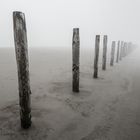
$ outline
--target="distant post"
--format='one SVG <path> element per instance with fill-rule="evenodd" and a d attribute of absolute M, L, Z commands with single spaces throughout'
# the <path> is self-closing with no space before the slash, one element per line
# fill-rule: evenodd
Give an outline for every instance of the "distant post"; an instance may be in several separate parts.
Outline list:
<path fill-rule="evenodd" d="M 131 51 L 131 42 L 129 42 L 128 45 L 128 55 Z"/>
<path fill-rule="evenodd" d="M 126 42 L 124 42 L 123 47 L 123 55 L 121 56 L 125 57 L 125 50 Z"/>
<path fill-rule="evenodd" d="M 123 48 L 123 41 L 121 41 L 120 51 L 120 55 L 119 59 L 122 60 Z"/>
<path fill-rule="evenodd" d="M 125 57 L 125 52 L 126 42 L 124 42 L 123 45 L 122 57 Z"/>
<path fill-rule="evenodd" d="M 105 70 L 106 70 L 106 61 L 107 57 L 106 59 L 107 49 L 107 35 L 104 35 L 103 42 L 103 60 L 101 61 L 103 61 L 102 65 L 102 69 Z"/>
<path fill-rule="evenodd" d="M 119 62 L 119 58 L 120 46 L 120 41 L 118 41 L 117 52 L 116 62 L 118 63 Z"/>
<path fill-rule="evenodd" d="M 114 65 L 114 61 L 115 49 L 115 41 L 112 41 L 111 56 L 110 66 L 113 66 Z"/>
<path fill-rule="evenodd" d="M 96 78 L 98 78 L 98 65 L 99 53 L 99 49 L 100 39 L 100 35 L 96 35 L 95 44 L 95 51 L 94 64 L 94 73 L 93 77 Z"/>
<path fill-rule="evenodd" d="M 129 44 L 129 52 L 130 54 L 133 50 L 133 45 L 131 41 Z"/>
<path fill-rule="evenodd" d="M 79 32 L 79 28 L 74 28 L 73 31 L 73 41 L 72 45 L 73 55 L 73 92 L 79 92 L 79 58 L 80 50 L 79 52 L 80 46 L 80 41 Z"/>
<path fill-rule="evenodd" d="M 126 57 L 128 54 L 128 42 L 126 42 Z"/>
<path fill-rule="evenodd" d="M 20 102 L 19 100 L 20 107 L 20 111 L 21 127 L 26 129 L 30 127 L 31 125 L 31 107 L 30 96 L 31 92 L 30 87 L 29 70 L 28 54 L 27 43 L 26 26 L 25 17 L 24 13 L 18 12 L 13 12 L 13 18 L 14 32 L 15 48 L 17 64 L 18 74 L 19 92 L 19 96 Z"/>

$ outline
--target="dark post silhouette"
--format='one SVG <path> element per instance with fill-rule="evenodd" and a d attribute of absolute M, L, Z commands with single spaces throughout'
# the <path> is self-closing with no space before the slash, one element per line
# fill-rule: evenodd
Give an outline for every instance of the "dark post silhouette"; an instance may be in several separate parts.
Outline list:
<path fill-rule="evenodd" d="M 118 41 L 117 52 L 116 62 L 118 63 L 119 62 L 119 58 L 120 46 L 120 41 Z"/>
<path fill-rule="evenodd" d="M 79 92 L 79 58 L 80 50 L 79 52 L 80 47 L 80 43 L 79 32 L 79 28 L 74 28 L 73 31 L 73 42 L 72 46 L 73 54 L 73 92 Z"/>
<path fill-rule="evenodd" d="M 102 69 L 105 70 L 106 70 L 106 61 L 107 57 L 106 59 L 107 55 L 107 35 L 104 35 L 103 42 L 103 60 L 101 61 L 103 61 L 102 65 Z"/>
<path fill-rule="evenodd" d="M 121 41 L 120 51 L 120 55 L 119 59 L 122 60 L 123 48 L 123 41 Z"/>
<path fill-rule="evenodd" d="M 31 125 L 31 107 L 30 96 L 31 92 L 30 87 L 29 70 L 28 55 L 27 43 L 26 26 L 25 17 L 24 13 L 18 12 L 13 12 L 13 18 L 14 32 L 15 48 L 17 64 L 18 74 L 19 92 L 19 96 L 20 102 L 19 100 L 20 107 L 20 111 L 21 127 L 27 129 L 25 128 L 29 128 Z"/>
<path fill-rule="evenodd" d="M 111 56 L 110 66 L 113 66 L 114 65 L 114 61 L 115 49 L 115 41 L 112 41 Z"/>
<path fill-rule="evenodd" d="M 95 44 L 95 51 L 94 64 L 94 73 L 93 77 L 96 78 L 98 78 L 98 66 L 99 52 L 100 39 L 100 35 L 96 35 Z"/>

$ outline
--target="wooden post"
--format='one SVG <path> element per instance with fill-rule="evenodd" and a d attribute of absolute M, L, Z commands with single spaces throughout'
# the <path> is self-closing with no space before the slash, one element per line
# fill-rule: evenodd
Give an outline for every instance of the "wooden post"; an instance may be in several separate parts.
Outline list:
<path fill-rule="evenodd" d="M 123 47 L 123 55 L 121 56 L 125 57 L 125 48 L 126 42 L 124 42 Z"/>
<path fill-rule="evenodd" d="M 130 54 L 131 50 L 131 42 L 129 42 L 128 45 L 128 54 Z"/>
<path fill-rule="evenodd" d="M 115 49 L 115 41 L 112 41 L 111 56 L 110 66 L 113 66 L 114 65 L 114 61 Z"/>
<path fill-rule="evenodd" d="M 126 42 L 124 42 L 123 45 L 122 49 L 123 49 L 122 53 L 122 57 L 125 57 L 125 48 Z"/>
<path fill-rule="evenodd" d="M 119 62 L 119 58 L 120 46 L 120 41 L 118 41 L 117 52 L 116 62 L 118 63 Z"/>
<path fill-rule="evenodd" d="M 132 42 L 128 43 L 130 44 L 129 47 L 129 52 L 130 54 L 133 50 L 133 46 Z"/>
<path fill-rule="evenodd" d="M 127 53 L 128 55 L 130 51 L 130 42 L 128 42 Z"/>
<path fill-rule="evenodd" d="M 124 56 L 128 55 L 127 54 L 127 42 L 125 42 L 124 49 Z"/>
<path fill-rule="evenodd" d="M 19 96 L 20 102 L 19 100 L 20 107 L 20 111 L 21 127 L 26 129 L 30 127 L 31 125 L 31 105 L 30 96 L 31 92 L 30 87 L 29 70 L 28 56 L 27 43 L 26 27 L 25 16 L 23 13 L 19 12 L 13 12 L 13 18 L 14 32 L 15 48 L 17 64 L 18 74 L 19 92 Z"/>
<path fill-rule="evenodd" d="M 100 35 L 96 35 L 95 46 L 95 51 L 94 64 L 94 75 L 93 76 L 94 78 L 98 78 L 98 65 L 99 53 L 99 49 L 100 39 Z"/>
<path fill-rule="evenodd" d="M 79 58 L 80 50 L 79 52 L 80 47 L 80 43 L 79 32 L 79 28 L 74 28 L 73 31 L 73 42 L 72 46 L 73 54 L 73 92 L 79 92 Z"/>
<path fill-rule="evenodd" d="M 123 41 L 121 41 L 120 52 L 120 58 L 118 59 L 122 60 L 123 48 Z"/>
<path fill-rule="evenodd" d="M 103 60 L 102 69 L 105 70 L 106 70 L 106 61 L 107 57 L 106 59 L 107 49 L 107 35 L 104 35 L 103 42 L 103 58 L 102 62 Z"/>
<path fill-rule="evenodd" d="M 128 42 L 126 42 L 125 51 L 125 56 L 129 55 L 128 54 Z"/>

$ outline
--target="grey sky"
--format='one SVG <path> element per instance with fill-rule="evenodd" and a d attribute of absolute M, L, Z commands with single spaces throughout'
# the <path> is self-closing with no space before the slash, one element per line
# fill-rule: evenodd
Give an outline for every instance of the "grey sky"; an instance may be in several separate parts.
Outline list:
<path fill-rule="evenodd" d="M 140 43 L 139 35 L 140 31 L 139 29 L 140 27 L 140 0 L 1 0 L 0 3 L 0 47 L 7 46 L 11 47 L 14 45 L 13 38 L 13 29 L 12 12 L 16 10 L 17 11 L 21 11 L 25 13 L 27 24 L 28 42 L 29 46 L 70 46 L 72 37 L 72 29 L 75 27 L 80 27 L 80 32 L 81 43 L 84 47 L 94 45 L 95 35 L 98 34 L 102 35 L 106 34 L 109 36 L 109 40 L 121 40 L 132 41 L 136 43 Z"/>

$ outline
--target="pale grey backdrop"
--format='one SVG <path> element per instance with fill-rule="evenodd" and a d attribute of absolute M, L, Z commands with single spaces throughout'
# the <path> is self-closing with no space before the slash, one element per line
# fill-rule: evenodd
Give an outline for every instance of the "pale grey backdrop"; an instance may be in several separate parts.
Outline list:
<path fill-rule="evenodd" d="M 11 47 L 14 45 L 13 38 L 12 12 L 13 10 L 23 11 L 26 15 L 27 26 L 28 34 L 28 42 L 31 47 L 38 46 L 71 46 L 72 27 L 80 27 L 81 44 L 84 48 L 94 44 L 94 39 L 96 34 L 109 34 L 109 40 L 119 40 L 119 39 L 128 41 L 132 41 L 139 44 L 139 37 L 140 29 L 139 31 L 140 23 L 140 0 L 1 0 L 0 3 L 0 47 L 6 46 Z"/>

